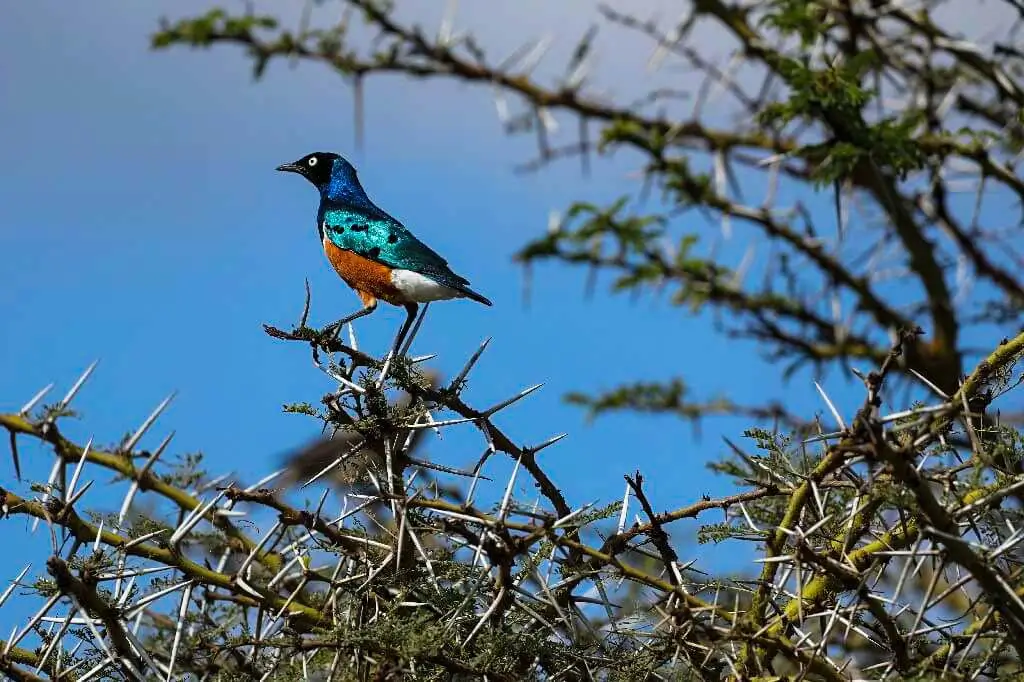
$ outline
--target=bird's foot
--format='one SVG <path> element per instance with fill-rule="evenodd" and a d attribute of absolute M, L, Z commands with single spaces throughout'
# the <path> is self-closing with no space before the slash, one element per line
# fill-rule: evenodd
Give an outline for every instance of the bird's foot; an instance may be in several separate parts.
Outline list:
<path fill-rule="evenodd" d="M 344 320 L 340 320 L 327 325 L 317 332 L 318 336 L 322 339 L 329 341 L 337 340 L 340 334 L 342 328 L 345 322 Z"/>

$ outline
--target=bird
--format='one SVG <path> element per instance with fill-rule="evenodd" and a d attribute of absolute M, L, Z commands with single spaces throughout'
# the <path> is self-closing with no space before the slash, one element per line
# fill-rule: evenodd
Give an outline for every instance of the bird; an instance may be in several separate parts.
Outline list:
<path fill-rule="evenodd" d="M 358 179 L 355 167 L 344 156 L 331 152 L 313 152 L 295 161 L 278 166 L 277 171 L 295 173 L 305 178 L 319 191 L 320 199 L 317 215 L 317 229 L 327 259 L 338 275 L 360 297 L 362 308 L 326 327 L 336 333 L 345 324 L 375 312 L 379 300 L 406 309 L 407 317 L 395 339 L 392 352 L 398 352 L 416 317 L 420 305 L 435 301 L 466 298 L 491 307 L 492 301 L 469 287 L 470 282 L 453 271 L 446 260 L 420 240 L 401 222 L 380 208 L 371 200 Z"/>

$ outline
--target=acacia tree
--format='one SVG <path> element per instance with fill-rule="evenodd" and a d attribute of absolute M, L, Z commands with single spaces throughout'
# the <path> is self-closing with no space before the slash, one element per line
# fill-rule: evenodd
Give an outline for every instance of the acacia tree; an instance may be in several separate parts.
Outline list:
<path fill-rule="evenodd" d="M 668 290 L 681 315 L 709 305 L 722 312 L 721 333 L 754 341 L 785 369 L 850 367 L 864 383 L 864 405 L 843 416 L 822 393 L 833 426 L 824 427 L 780 404 L 693 400 L 680 377 L 643 378 L 605 394 L 570 396 L 588 409 L 674 413 L 687 418 L 730 412 L 757 422 L 732 458 L 714 466 L 737 481 L 738 493 L 657 513 L 638 473 L 628 473 L 623 501 L 582 509 L 540 468 L 535 453 L 553 442 L 521 446 L 491 420 L 528 392 L 483 410 L 472 406 L 464 381 L 480 353 L 450 382 L 423 374 L 423 359 L 374 358 L 305 324 L 266 330 L 275 338 L 311 344 L 318 364 L 338 388 L 313 405 L 291 406 L 335 428 L 338 436 L 296 457 L 302 483 L 332 475 L 344 489 L 304 508 L 293 493 L 240 484 L 219 488 L 202 472 L 157 469 L 161 452 L 136 452 L 143 431 L 103 451 L 67 442 L 57 429 L 79 384 L 55 405 L 0 416 L 11 437 L 43 439 L 58 456 L 53 476 L 34 499 L 5 491 L 5 511 L 37 517 L 68 534 L 35 587 L 46 600 L 37 616 L 6 643 L 0 663 L 15 678 L 70 669 L 129 678 L 147 673 L 338 679 L 671 679 L 1000 677 L 1019 672 L 1024 636 L 1021 431 L 1002 412 L 1023 350 L 1020 209 L 1024 54 L 1015 43 L 1021 8 L 1010 0 L 986 6 L 1007 16 L 1003 35 L 973 43 L 957 33 L 956 13 L 969 3 L 800 0 L 740 3 L 694 0 L 669 24 L 602 7 L 603 29 L 582 37 L 560 79 L 536 76 L 536 49 L 495 56 L 471 36 L 432 31 L 405 20 L 400 2 L 341 0 L 341 22 L 285 28 L 274 16 L 222 10 L 163 24 L 153 38 L 155 47 L 239 45 L 252 57 L 257 77 L 278 57 L 321 62 L 353 82 L 359 102 L 363 79 L 381 74 L 454 79 L 496 89 L 510 108 L 506 128 L 538 139 L 534 169 L 578 155 L 589 164 L 620 148 L 641 157 L 645 189 L 661 193 L 658 207 L 641 211 L 624 196 L 604 204 L 570 204 L 561 223 L 524 246 L 515 257 L 524 264 L 551 261 L 614 273 L 615 291 Z M 656 63 L 680 65 L 703 74 L 691 105 L 670 88 L 655 88 L 641 101 L 615 102 L 591 92 L 589 62 L 605 31 L 633 31 L 649 38 Z M 681 560 L 668 534 L 673 521 L 701 518 L 701 541 L 754 543 L 761 556 L 749 576 L 711 575 Z M 416 457 L 419 433 L 463 424 L 478 428 L 487 446 L 478 466 L 464 472 Z M 128 491 L 121 513 L 90 518 L 76 512 L 83 462 L 123 475 Z M 504 496 L 483 501 L 477 487 L 491 456 L 516 461 Z M 707 246 L 725 229 L 750 242 L 749 256 L 732 268 Z M 711 62 L 694 45 L 698 33 L 734 41 L 732 57 Z M 267 533 L 253 538 L 232 517 L 277 513 Z M 163 500 L 162 513 L 129 513 L 137 489 Z M 535 504 L 510 495 L 517 476 L 531 477 L 541 497 Z M 575 139 L 557 144 L 550 122 L 559 118 L 578 121 Z M 66 602 L 75 606 L 46 630 L 43 617 Z M 174 578 L 136 580 L 154 562 Z M 169 612 L 150 605 L 170 592 L 180 593 Z"/>

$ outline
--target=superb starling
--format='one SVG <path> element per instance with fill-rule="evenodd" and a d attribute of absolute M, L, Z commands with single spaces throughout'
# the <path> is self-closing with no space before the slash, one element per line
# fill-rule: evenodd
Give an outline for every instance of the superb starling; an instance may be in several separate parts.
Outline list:
<path fill-rule="evenodd" d="M 291 163 L 282 164 L 276 170 L 298 173 L 314 185 L 321 195 L 317 216 L 317 226 L 326 256 L 338 274 L 360 297 L 364 308 L 328 326 L 336 331 L 344 324 L 373 312 L 379 300 L 405 308 L 408 316 L 395 339 L 394 352 L 400 351 L 402 342 L 412 325 L 421 303 L 457 298 L 468 298 L 490 306 L 491 301 L 471 289 L 467 280 L 454 273 L 443 258 L 418 239 L 400 222 L 372 202 L 359 182 L 355 168 L 343 157 L 335 153 L 315 152 Z"/>

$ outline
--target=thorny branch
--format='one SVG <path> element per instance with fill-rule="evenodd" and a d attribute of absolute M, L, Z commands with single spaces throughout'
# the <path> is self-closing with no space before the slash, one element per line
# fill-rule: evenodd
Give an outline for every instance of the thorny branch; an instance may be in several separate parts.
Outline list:
<path fill-rule="evenodd" d="M 68 530 L 74 545 L 55 554 L 48 566 L 57 579 L 49 594 L 72 600 L 104 627 L 91 648 L 120 654 L 88 661 L 101 669 L 128 661 L 134 668 L 183 666 L 200 671 L 208 659 L 224 671 L 243 664 L 252 674 L 308 664 L 310 652 L 366 670 L 428 666 L 453 672 L 516 680 L 530 671 L 642 669 L 667 671 L 678 665 L 705 675 L 718 668 L 774 675 L 788 666 L 838 681 L 848 676 L 827 657 L 826 643 L 857 633 L 861 672 L 884 660 L 903 674 L 950 659 L 940 646 L 910 647 L 911 630 L 947 608 L 957 591 L 938 593 L 921 569 L 928 561 L 941 560 L 933 576 L 961 566 L 959 586 L 975 585 L 978 608 L 986 603 L 996 612 L 962 629 L 994 661 L 994 627 L 1017 627 L 1020 572 L 1001 562 L 1022 533 L 966 536 L 988 522 L 995 506 L 1024 484 L 1017 474 L 960 491 L 947 464 L 924 465 L 955 423 L 971 424 L 965 407 L 977 396 L 1007 389 L 1009 371 L 1024 354 L 1024 334 L 1005 341 L 963 381 L 960 394 L 895 416 L 881 414 L 881 389 L 916 332 L 904 332 L 877 371 L 865 375 L 866 403 L 841 431 L 821 436 L 827 448 L 806 474 L 782 462 L 746 478 L 751 490 L 658 514 L 644 490 L 642 474 L 628 477 L 625 504 L 596 510 L 589 505 L 564 513 L 505 499 L 490 513 L 472 501 L 481 491 L 450 501 L 435 483 L 416 486 L 417 472 L 402 465 L 395 489 L 387 489 L 383 459 L 365 460 L 370 492 L 342 493 L 344 513 L 333 521 L 324 511 L 329 489 L 313 509 L 296 507 L 282 490 L 230 484 L 197 508 L 209 531 L 186 518 L 176 531 L 149 532 L 89 522 L 73 509 L 82 496 L 65 497 L 44 486 L 40 500 L 0 492 L 6 515 L 27 515 Z M 383 382 L 384 362 L 302 326 L 289 333 L 269 327 L 271 336 L 314 344 L 331 359 L 321 367 L 340 387 L 323 401 L 333 406 L 322 418 L 344 411 L 348 430 L 414 428 L 419 423 L 448 429 L 481 419 L 498 452 L 512 442 L 489 423 L 494 410 L 468 408 L 459 386 L 427 390 L 414 361 L 392 362 Z M 750 592 L 743 580 L 710 579 L 680 555 L 669 525 L 716 509 L 743 523 L 723 531 L 739 540 L 751 530 L 764 542 L 764 570 Z M 51 445 L 58 458 L 75 451 L 92 467 L 118 468 L 135 455 L 94 452 L 44 433 L 43 422 L 59 423 L 45 409 L 37 415 L 1 415 L 0 424 Z M 566 642 L 568 648 L 512 652 L 501 632 L 525 626 Z M 259 540 L 234 540 L 235 526 L 215 523 L 229 512 L 258 519 L 262 508 L 276 521 Z M 25 680 L 25 664 L 56 674 L 38 663 L 48 639 L 35 651 L 12 645 L 0 662 L 11 675 Z M 154 595 L 186 591 L 201 598 L 181 601 L 185 618 L 164 618 L 151 604 Z M 244 609 L 214 632 L 206 634 L 190 625 L 211 610 Z M 918 567 L 882 594 L 877 580 L 899 556 Z M 392 426 L 385 386 L 394 386 L 414 397 Z M 169 568 L 182 577 L 128 587 L 148 566 Z M 647 521 L 624 526 L 630 497 L 636 498 Z M 180 489 L 172 496 L 149 486 L 146 494 L 172 501 L 199 498 Z M 614 638 L 579 639 L 599 627 L 601 616 Z M 405 645 L 393 646 L 380 627 L 402 629 Z M 443 409 L 469 416 L 454 420 L 420 419 Z M 596 524 L 619 515 L 618 531 L 603 535 Z M 249 627 L 247 639 L 220 641 L 236 626 Z M 498 663 L 489 652 L 495 646 L 519 662 Z M 254 562 L 258 551 L 279 559 L 270 565 Z M 646 606 L 621 604 L 631 591 Z M 904 519 L 895 525 L 884 519 L 897 508 Z M 95 588 L 113 578 L 119 585 L 111 592 Z M 146 628 L 129 624 L 139 614 L 148 615 Z M 203 541 L 185 552 L 190 534 Z M 221 558 L 213 565 L 195 552 Z M 762 465 L 740 452 L 755 471 Z M 57 603 L 51 597 L 39 620 Z M 17 645 L 30 633 L 16 631 Z"/>

